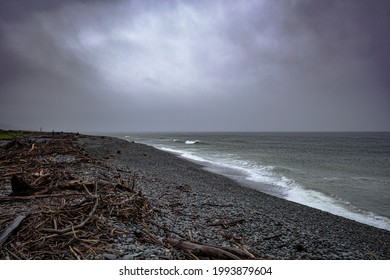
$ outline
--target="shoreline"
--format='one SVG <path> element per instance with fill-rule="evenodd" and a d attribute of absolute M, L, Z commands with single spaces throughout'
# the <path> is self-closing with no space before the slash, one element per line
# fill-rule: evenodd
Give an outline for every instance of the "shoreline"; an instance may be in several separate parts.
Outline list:
<path fill-rule="evenodd" d="M 270 190 L 271 185 L 257 181 L 247 179 L 247 175 L 242 174 L 238 175 L 236 174 L 242 171 L 237 170 L 233 167 L 220 166 L 216 166 L 208 160 L 199 159 L 199 160 L 188 157 L 184 153 L 168 148 L 162 148 L 154 147 L 158 149 L 172 154 L 201 166 L 203 169 L 212 173 L 218 174 L 231 179 L 243 187 L 252 189 L 259 192 L 268 194 L 289 201 L 293 202 L 323 211 L 338 216 L 364 224 L 389 231 L 390 231 L 390 221 L 389 217 L 379 215 L 368 210 L 364 210 L 360 209 L 355 206 L 352 207 L 349 205 L 350 203 L 344 200 L 330 196 L 316 190 L 307 190 L 305 191 L 317 193 L 321 198 L 331 202 L 331 204 L 321 204 L 321 208 L 315 204 L 317 203 L 310 200 L 304 199 L 300 196 L 298 198 L 292 198 L 288 195 L 283 195 L 272 190 Z M 269 192 L 263 190 L 264 187 L 259 187 L 259 185 L 265 185 Z M 346 208 L 351 207 L 351 210 Z M 230 175 L 232 173 L 235 175 Z"/>
<path fill-rule="evenodd" d="M 134 189 L 129 194 L 129 198 L 136 196 L 145 204 L 147 199 L 147 208 L 139 208 L 137 215 L 142 215 L 142 219 L 138 220 L 131 216 L 125 220 L 119 220 L 113 215 L 106 216 L 105 221 L 110 227 L 110 242 L 106 249 L 95 254 L 85 255 L 85 259 L 191 259 L 195 258 L 212 259 L 223 259 L 227 256 L 194 255 L 187 249 L 180 247 L 187 242 L 217 248 L 228 248 L 250 253 L 250 258 L 265 259 L 390 259 L 390 232 L 273 196 L 245 187 L 226 177 L 205 170 L 202 166 L 174 155 L 143 144 L 136 143 L 114 137 L 98 136 L 73 135 L 72 147 L 79 145 L 82 156 L 86 158 L 85 162 L 73 161 L 69 172 L 86 178 L 94 173 L 99 174 L 102 189 L 110 191 L 119 185 L 114 181 L 124 182 L 132 180 Z M 70 160 L 68 155 L 60 160 Z M 0 207 L 10 207 L 1 202 Z M 57 140 L 61 140 L 66 137 L 60 135 Z M 78 256 L 77 252 L 68 258 Z M 8 189 L 3 187 L 2 194 Z M 179 240 L 180 244 L 170 241 Z M 25 151 L 31 150 L 31 144 Z M 3 180 L 3 186 L 9 181 Z M 22 209 L 26 206 L 17 204 Z M 16 241 L 11 238 L 10 243 Z M 38 147 L 40 142 L 35 142 Z"/>
<path fill-rule="evenodd" d="M 255 251 L 260 258 L 281 259 L 390 259 L 390 232 L 325 212 L 263 193 L 243 186 L 229 178 L 204 170 L 202 166 L 174 155 L 143 144 L 132 143 L 122 139 L 107 137 L 106 141 L 119 146 L 124 141 L 128 143 L 130 149 L 109 160 L 114 164 L 123 164 L 146 177 L 153 177 L 161 183 L 157 184 L 146 182 L 139 182 L 139 186 L 151 200 L 161 206 L 171 203 L 168 198 L 164 203 L 164 196 L 178 186 L 183 185 L 190 185 L 191 191 L 181 193 L 183 199 L 189 207 L 179 207 L 179 212 L 183 213 L 182 218 L 188 222 L 182 227 L 187 229 L 192 228 L 192 236 L 196 235 L 196 231 L 210 230 L 207 224 L 213 224 L 223 221 L 227 223 L 243 219 L 243 223 L 227 229 L 220 227 L 211 229 L 214 234 L 223 235 L 224 231 L 228 232 L 231 236 L 231 240 L 245 240 L 249 251 Z M 187 215 L 193 215 L 197 217 L 196 224 L 188 220 Z M 219 238 L 215 238 L 226 245 L 232 244 Z M 199 242 L 209 241 L 200 237 Z M 100 148 L 96 147 L 95 151 L 97 156 Z"/>
<path fill-rule="evenodd" d="M 219 135 L 212 133 L 199 133 L 195 134 L 185 133 L 162 133 L 148 134 L 134 133 L 112 134 L 111 136 L 127 139 L 131 139 L 172 153 L 201 165 L 207 170 L 229 177 L 244 186 L 256 189 L 262 192 L 353 220 L 390 231 L 390 215 L 388 201 L 389 190 L 385 187 L 389 180 L 386 171 L 386 148 L 382 148 L 380 143 L 385 144 L 386 136 L 378 136 L 378 141 L 370 143 L 375 135 L 364 133 L 357 135 L 345 133 L 335 135 L 322 133 L 314 136 L 309 133 L 303 133 L 299 135 L 292 133 L 281 134 L 259 132 L 254 134 L 248 133 L 226 133 Z M 352 143 L 343 150 L 342 145 Z M 340 152 L 334 153 L 338 148 Z"/>

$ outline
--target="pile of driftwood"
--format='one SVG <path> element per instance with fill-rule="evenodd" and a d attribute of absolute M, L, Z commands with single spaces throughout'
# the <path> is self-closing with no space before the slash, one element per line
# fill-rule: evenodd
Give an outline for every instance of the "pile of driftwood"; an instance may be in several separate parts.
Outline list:
<path fill-rule="evenodd" d="M 256 257 L 243 249 L 202 244 L 189 240 L 177 233 L 173 235 L 163 227 L 166 237 L 163 241 L 148 230 L 150 224 L 158 225 L 154 212 L 158 211 L 150 205 L 150 201 L 134 186 L 137 178 L 135 173 L 118 169 L 88 155 L 78 143 L 78 137 L 88 137 L 70 133 L 38 133 L 12 140 L 0 140 L 0 259 L 101 259 L 105 253 L 120 255 L 116 245 L 118 235 L 126 236 L 129 232 L 129 223 L 136 223 L 145 229 L 140 241 L 152 243 L 175 252 L 184 252 L 178 258 L 252 259 Z M 188 191 L 188 186 L 182 191 Z"/>
<path fill-rule="evenodd" d="M 115 236 L 119 233 L 126 234 L 126 227 L 115 226 L 115 220 L 143 222 L 152 212 L 148 199 L 134 189 L 135 174 L 124 180 L 118 176 L 114 178 L 98 175 L 113 173 L 109 166 L 88 156 L 76 142 L 78 135 L 72 134 L 41 134 L 7 142 L 0 147 L 0 233 L 0 259 L 94 259 L 98 254 L 110 252 L 115 253 L 113 246 Z"/>

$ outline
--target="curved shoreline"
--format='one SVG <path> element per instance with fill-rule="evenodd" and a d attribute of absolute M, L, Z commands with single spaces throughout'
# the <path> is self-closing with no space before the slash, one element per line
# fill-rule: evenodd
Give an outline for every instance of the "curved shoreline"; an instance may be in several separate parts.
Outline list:
<path fill-rule="evenodd" d="M 365 224 L 390 231 L 390 219 L 367 210 L 363 210 L 351 205 L 350 203 L 340 198 L 325 194 L 317 190 L 303 190 L 305 187 L 298 186 L 300 194 L 296 197 L 290 196 L 289 194 L 283 195 L 272 190 L 274 187 L 273 185 L 247 179 L 247 173 L 246 175 L 239 169 L 235 169 L 235 167 L 230 167 L 223 165 L 214 165 L 210 160 L 206 160 L 202 158 L 196 159 L 196 156 L 187 157 L 186 153 L 167 148 L 161 148 L 150 145 L 162 151 L 167 152 L 194 163 L 202 166 L 204 170 L 227 177 L 232 179 L 240 185 L 251 189 L 277 197 L 326 212 Z M 304 197 L 304 194 L 308 194 L 315 197 L 315 200 L 308 199 Z M 265 190 L 264 185 L 268 187 L 268 191 Z M 322 203 L 325 199 L 326 203 Z M 234 174 L 233 176 L 229 174 Z"/>
<path fill-rule="evenodd" d="M 161 231 L 161 227 L 168 228 L 185 236 L 191 237 L 194 241 L 218 245 L 232 246 L 236 243 L 260 258 L 269 259 L 390 259 L 390 232 L 340 217 L 335 215 L 279 198 L 245 187 L 226 177 L 205 170 L 202 166 L 174 155 L 143 144 L 133 143 L 118 138 L 90 136 L 79 140 L 90 154 L 107 162 L 118 168 L 135 171 L 139 177 L 136 187 L 148 197 L 158 213 L 156 220 L 160 228 L 152 226 L 149 230 L 158 233 L 163 239 L 167 232 Z M 137 255 L 137 247 L 126 255 Z M 109 158 L 105 157 L 109 151 L 113 156 Z M 235 220 L 242 222 L 234 224 Z M 221 226 L 212 226 L 217 223 Z"/>

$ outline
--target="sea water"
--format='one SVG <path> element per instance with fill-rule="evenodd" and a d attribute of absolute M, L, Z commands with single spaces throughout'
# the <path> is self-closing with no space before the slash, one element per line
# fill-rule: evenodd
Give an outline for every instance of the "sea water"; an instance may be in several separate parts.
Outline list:
<path fill-rule="evenodd" d="M 153 133 L 116 135 L 129 140 L 153 146 L 164 151 L 170 152 L 203 165 L 207 170 L 227 176 L 248 187 L 276 196 L 380 228 L 390 230 L 390 133 L 385 132 L 369 133 L 321 133 L 316 133 Z"/>

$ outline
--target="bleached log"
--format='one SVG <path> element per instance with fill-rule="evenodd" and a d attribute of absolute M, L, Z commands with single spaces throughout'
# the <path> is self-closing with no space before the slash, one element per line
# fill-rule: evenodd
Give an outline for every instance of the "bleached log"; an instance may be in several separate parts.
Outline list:
<path fill-rule="evenodd" d="M 19 226 L 22 222 L 27 216 L 25 215 L 20 215 L 18 216 L 17 216 L 11 225 L 1 234 L 0 239 L 0 249 L 2 246 L 6 241 Z"/>

